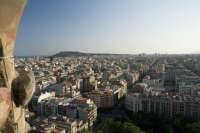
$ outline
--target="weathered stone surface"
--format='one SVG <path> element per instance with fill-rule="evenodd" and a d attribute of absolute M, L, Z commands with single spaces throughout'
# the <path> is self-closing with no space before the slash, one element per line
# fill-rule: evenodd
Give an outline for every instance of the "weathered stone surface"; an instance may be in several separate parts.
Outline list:
<path fill-rule="evenodd" d="M 32 97 L 33 94 L 35 90 L 35 81 L 32 71 L 29 71 L 21 70 L 17 72 L 19 73 L 17 77 L 17 78 L 13 80 L 12 85 L 13 99 L 17 107 L 18 106 L 22 105 L 24 106 L 29 102 Z"/>
<path fill-rule="evenodd" d="M 16 35 L 20 19 L 26 2 L 25 0 L 0 0 L 0 37 L 2 40 L 5 50 L 4 54 L 5 56 L 14 54 L 13 53 L 13 49 L 16 37 Z"/>
<path fill-rule="evenodd" d="M 0 128 L 3 128 L 7 120 L 9 113 L 11 109 L 11 92 L 7 89 L 9 88 L 0 88 Z"/>
<path fill-rule="evenodd" d="M 0 83 L 2 90 L 0 90 L 0 132 L 5 133 L 26 133 L 29 127 L 25 120 L 25 114 L 23 106 L 26 105 L 32 96 L 34 89 L 34 80 L 33 76 L 29 73 L 19 74 L 15 71 L 13 57 L 12 59 L 13 53 L 14 45 L 16 37 L 16 34 L 21 16 L 26 2 L 25 0 L 0 0 Z"/>

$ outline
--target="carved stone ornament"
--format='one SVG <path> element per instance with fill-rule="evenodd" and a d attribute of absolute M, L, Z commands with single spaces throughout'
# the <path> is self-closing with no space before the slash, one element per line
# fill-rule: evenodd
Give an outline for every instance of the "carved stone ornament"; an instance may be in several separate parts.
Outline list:
<path fill-rule="evenodd" d="M 35 85 L 35 81 L 32 72 L 28 72 L 24 70 L 17 72 L 15 69 L 14 62 L 13 53 L 16 37 L 16 35 L 19 23 L 26 1 L 24 0 L 0 0 L 0 132 L 5 133 L 27 133 L 29 128 L 28 124 L 25 120 L 25 114 L 24 107 L 28 102 L 31 98 L 34 92 Z"/>

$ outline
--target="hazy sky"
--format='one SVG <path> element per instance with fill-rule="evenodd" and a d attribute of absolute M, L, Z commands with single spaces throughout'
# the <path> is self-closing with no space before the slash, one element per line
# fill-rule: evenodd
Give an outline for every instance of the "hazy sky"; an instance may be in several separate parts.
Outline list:
<path fill-rule="evenodd" d="M 18 55 L 50 55 L 60 51 L 82 51 L 86 52 L 111 53 L 153 53 L 157 52 L 168 53 L 183 53 L 200 52 L 200 0 L 28 0 L 18 33 L 15 54 Z"/>

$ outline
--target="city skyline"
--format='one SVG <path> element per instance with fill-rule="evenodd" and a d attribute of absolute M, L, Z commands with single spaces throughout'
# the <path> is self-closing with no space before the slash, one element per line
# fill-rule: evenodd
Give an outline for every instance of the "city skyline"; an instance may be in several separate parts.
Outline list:
<path fill-rule="evenodd" d="M 58 1 L 49 1 L 45 0 L 41 1 L 37 0 L 33 1 L 29 0 L 25 9 L 17 36 L 15 55 L 51 55 L 61 51 L 77 51 L 93 53 L 103 53 L 126 54 L 151 53 L 177 54 L 184 53 L 199 53 L 200 50 L 198 34 L 200 30 L 199 22 L 200 22 L 199 16 L 200 10 L 198 6 L 200 2 L 196 0 L 189 1 L 183 0 L 175 0 L 163 1 L 157 0 L 149 1 L 145 0 L 139 1 L 134 0 L 118 1 L 111 0 L 111 1 L 104 0 L 98 1 L 85 0 L 69 1 L 62 0 Z"/>

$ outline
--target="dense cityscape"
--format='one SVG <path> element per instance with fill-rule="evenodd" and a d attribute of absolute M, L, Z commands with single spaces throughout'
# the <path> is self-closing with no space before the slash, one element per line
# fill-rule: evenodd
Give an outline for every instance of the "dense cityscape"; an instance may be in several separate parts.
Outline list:
<path fill-rule="evenodd" d="M 200 1 L 194 0 L 150 0 L 46 0 L 0 0 L 0 133 L 200 133 L 200 42 L 199 35 L 200 27 L 199 11 Z"/>
<path fill-rule="evenodd" d="M 77 133 L 93 132 L 101 133 L 122 132 L 126 133 L 161 132 L 183 132 L 182 129 L 186 132 L 191 131 L 190 127 L 194 129 L 199 129 L 198 119 L 200 120 L 200 69 L 199 55 L 166 55 L 158 54 L 148 55 L 144 54 L 136 55 L 123 55 L 101 54 L 86 54 L 77 52 L 62 52 L 54 56 L 44 57 L 20 57 L 15 59 L 15 65 L 17 69 L 22 68 L 33 71 L 36 79 L 36 87 L 35 92 L 27 108 L 26 120 L 31 124 L 31 133 Z M 166 127 L 162 127 L 161 121 L 169 121 L 173 119 L 179 120 L 180 129 L 175 125 L 168 125 L 164 123 Z M 148 119 L 151 119 L 151 115 L 155 120 L 148 123 Z M 156 126 L 155 121 L 161 124 Z M 140 116 L 142 118 L 135 118 Z M 147 124 L 154 124 L 153 126 Z"/>

